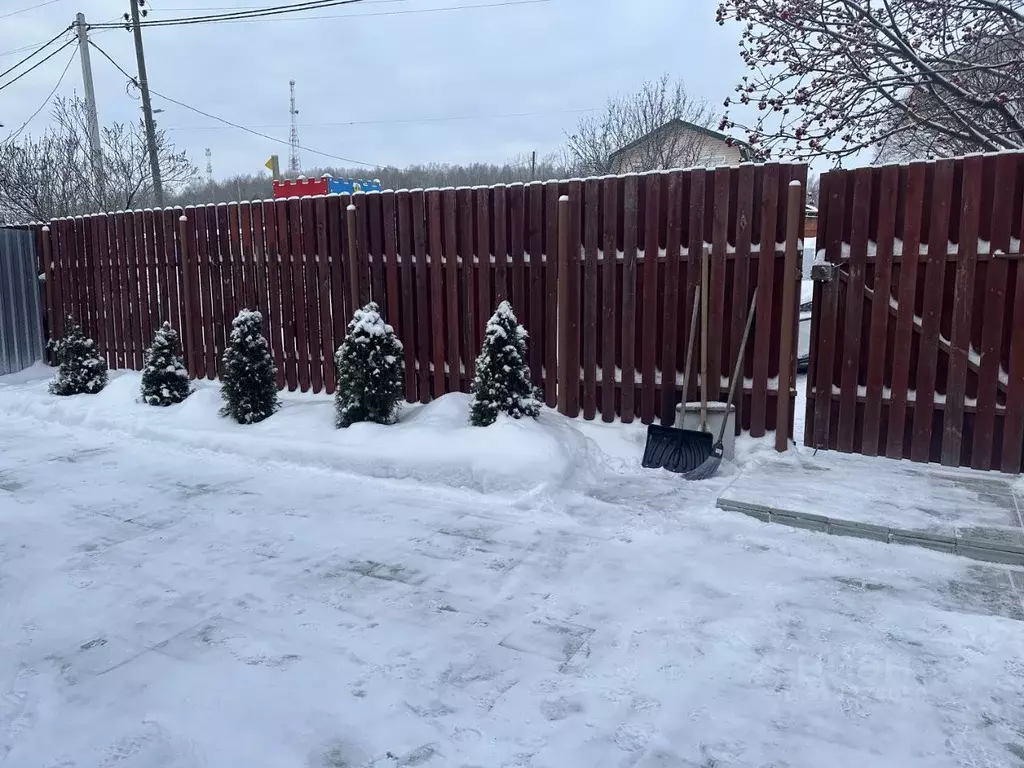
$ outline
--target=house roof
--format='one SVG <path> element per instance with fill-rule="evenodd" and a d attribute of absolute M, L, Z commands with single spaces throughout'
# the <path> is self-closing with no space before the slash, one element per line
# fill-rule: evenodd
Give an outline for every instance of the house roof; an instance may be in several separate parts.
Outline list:
<path fill-rule="evenodd" d="M 636 140 L 618 149 L 609 156 L 612 159 L 648 141 L 653 137 L 671 129 L 684 128 L 724 142 L 731 142 L 740 149 L 742 160 L 749 160 L 753 155 L 752 149 L 748 143 L 725 134 L 681 119 L 677 118 L 667 122 Z"/>

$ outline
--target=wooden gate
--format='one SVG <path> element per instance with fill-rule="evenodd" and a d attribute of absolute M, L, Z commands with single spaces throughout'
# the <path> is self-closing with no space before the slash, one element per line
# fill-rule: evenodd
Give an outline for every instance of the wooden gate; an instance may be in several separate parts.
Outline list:
<path fill-rule="evenodd" d="M 821 178 L 819 222 L 805 434 L 806 446 L 1018 473 L 1021 469 L 1024 428 L 1024 273 L 1021 250 L 1024 186 L 1024 153 L 1009 153 L 829 172 Z"/>

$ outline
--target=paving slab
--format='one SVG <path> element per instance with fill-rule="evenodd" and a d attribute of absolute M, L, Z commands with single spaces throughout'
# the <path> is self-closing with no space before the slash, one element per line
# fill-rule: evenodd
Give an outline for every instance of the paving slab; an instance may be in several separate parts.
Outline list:
<path fill-rule="evenodd" d="M 1015 477 L 993 472 L 984 472 L 822 451 L 815 453 L 799 450 L 780 455 L 762 454 L 749 462 L 717 501 L 720 509 L 742 512 L 759 519 L 828 533 L 919 546 L 996 563 L 1024 566 L 1024 524 L 1021 513 L 1022 500 L 1015 488 Z"/>

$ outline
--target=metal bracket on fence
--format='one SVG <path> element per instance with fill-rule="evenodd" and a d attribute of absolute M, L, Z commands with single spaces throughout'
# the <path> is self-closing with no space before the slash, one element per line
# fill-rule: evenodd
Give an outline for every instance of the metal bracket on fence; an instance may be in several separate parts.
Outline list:
<path fill-rule="evenodd" d="M 828 262 L 813 262 L 811 270 L 811 278 L 813 281 L 826 283 L 831 282 L 834 278 L 836 265 Z"/>

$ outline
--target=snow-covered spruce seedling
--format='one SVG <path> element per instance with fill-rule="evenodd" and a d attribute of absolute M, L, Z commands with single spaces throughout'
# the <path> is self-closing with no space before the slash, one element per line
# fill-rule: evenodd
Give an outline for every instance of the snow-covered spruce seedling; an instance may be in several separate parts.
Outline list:
<path fill-rule="evenodd" d="M 104 388 L 108 379 L 106 361 L 99 356 L 94 341 L 86 336 L 78 322 L 70 316 L 66 319 L 64 336 L 52 345 L 58 361 L 58 369 L 54 379 L 50 382 L 49 391 L 55 395 L 66 396 L 78 394 L 96 394 Z"/>
<path fill-rule="evenodd" d="M 189 396 L 191 389 L 187 369 L 180 355 L 179 335 L 169 322 L 164 322 L 162 326 L 155 331 L 152 343 L 145 353 L 144 366 L 141 383 L 141 395 L 144 402 L 156 406 L 166 406 L 179 403 Z"/>
<path fill-rule="evenodd" d="M 397 416 L 403 389 L 403 346 L 391 326 L 383 321 L 376 303 L 371 302 L 355 313 L 348 326 L 345 339 L 338 349 L 335 358 L 338 380 L 336 395 L 336 424 L 340 429 L 355 423 L 366 421 L 381 424 L 392 424 Z"/>
<path fill-rule="evenodd" d="M 234 319 L 228 345 L 222 360 L 222 395 L 224 402 L 221 414 L 235 419 L 239 424 L 252 424 L 262 421 L 274 413 L 279 407 L 275 377 L 276 371 L 267 341 L 261 334 L 262 315 L 258 312 L 244 309 Z"/>
<path fill-rule="evenodd" d="M 526 360 L 526 348 L 527 332 L 518 322 L 508 301 L 503 301 L 487 323 L 483 345 L 476 362 L 476 375 L 472 386 L 473 398 L 471 409 L 471 423 L 475 426 L 488 426 L 496 420 L 498 413 L 503 412 L 517 419 L 527 416 L 537 418 L 541 406 L 537 389 L 532 384 Z"/>

